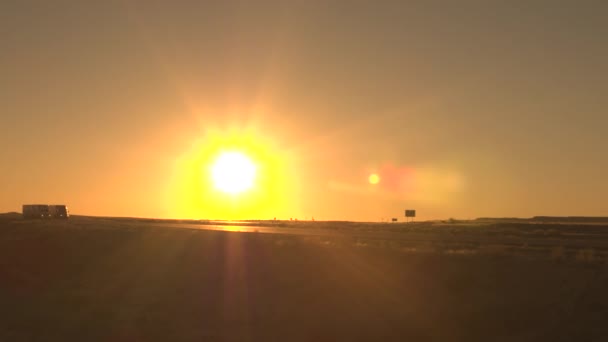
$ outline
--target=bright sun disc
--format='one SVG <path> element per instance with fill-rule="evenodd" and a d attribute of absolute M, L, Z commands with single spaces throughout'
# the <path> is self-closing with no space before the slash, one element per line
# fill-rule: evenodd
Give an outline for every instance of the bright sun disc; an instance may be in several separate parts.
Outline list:
<path fill-rule="evenodd" d="M 216 188 L 221 191 L 230 194 L 237 194 L 245 191 L 249 189 L 253 186 L 256 172 L 256 168 L 250 158 L 239 152 L 223 152 L 217 159 L 213 165 L 211 171 L 213 183 Z"/>
<path fill-rule="evenodd" d="M 369 183 L 375 185 L 379 183 L 380 182 L 380 178 L 379 175 L 374 173 L 369 176 Z"/>

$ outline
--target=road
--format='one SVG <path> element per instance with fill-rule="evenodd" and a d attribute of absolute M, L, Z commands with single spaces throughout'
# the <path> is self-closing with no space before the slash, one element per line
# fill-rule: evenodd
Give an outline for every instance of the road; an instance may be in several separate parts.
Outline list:
<path fill-rule="evenodd" d="M 401 245 L 437 244 L 447 246 L 468 246 L 475 248 L 484 245 L 515 247 L 538 248 L 546 249 L 557 247 L 572 249 L 592 248 L 599 251 L 608 251 L 608 229 L 605 234 L 592 233 L 562 234 L 558 236 L 509 236 L 493 234 L 487 234 L 484 230 L 463 228 L 461 232 L 452 233 L 439 230 L 435 232 L 429 231 L 423 233 L 408 231 L 407 229 L 386 231 L 381 228 L 373 229 L 353 229 L 343 228 L 337 229 L 327 228 L 297 227 L 291 226 L 287 227 L 267 225 L 223 225 L 180 223 L 149 223 L 150 227 L 189 229 L 232 232 L 292 235 L 337 238 L 359 240 L 388 241 L 397 242 Z"/>

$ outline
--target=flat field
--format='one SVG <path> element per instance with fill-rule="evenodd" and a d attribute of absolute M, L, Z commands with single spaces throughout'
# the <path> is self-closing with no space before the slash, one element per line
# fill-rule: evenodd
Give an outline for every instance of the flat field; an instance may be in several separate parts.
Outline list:
<path fill-rule="evenodd" d="M 360 341 L 599 341 L 608 338 L 608 226 L 602 224 L 494 222 L 387 224 L 336 222 L 209 222 L 76 217 L 66 221 L 26 221 L 15 215 L 0 216 L 0 341 Z"/>

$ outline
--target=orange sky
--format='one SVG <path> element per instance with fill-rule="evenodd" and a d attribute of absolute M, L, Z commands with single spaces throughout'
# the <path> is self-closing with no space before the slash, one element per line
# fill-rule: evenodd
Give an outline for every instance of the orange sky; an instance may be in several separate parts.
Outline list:
<path fill-rule="evenodd" d="M 49 2 L 0 4 L 0 107 L 0 212 L 19 211 L 23 203 L 65 203 L 77 214 L 182 218 L 304 218 L 376 221 L 403 215 L 403 209 L 417 209 L 421 219 L 490 216 L 574 215 L 608 215 L 604 198 L 608 190 L 607 89 L 608 61 L 608 6 L 603 2 L 556 4 L 552 1 L 539 1 L 524 5 L 479 2 L 437 3 L 400 1 L 270 2 L 122 2 Z M 255 189 L 233 198 L 217 192 L 205 171 L 219 151 L 233 147 L 247 152 L 260 168 Z M 381 176 L 378 185 L 368 183 L 372 172 Z"/>

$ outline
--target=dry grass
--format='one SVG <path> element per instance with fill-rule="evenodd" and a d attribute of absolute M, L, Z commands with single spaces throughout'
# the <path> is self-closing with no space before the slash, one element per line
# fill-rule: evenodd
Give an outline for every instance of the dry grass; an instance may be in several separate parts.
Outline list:
<path fill-rule="evenodd" d="M 555 246 L 551 251 L 551 259 L 557 261 L 562 261 L 566 259 L 566 257 L 565 248 L 562 246 Z"/>
<path fill-rule="evenodd" d="M 344 235 L 306 236 L 253 233 L 234 233 L 153 227 L 147 222 L 89 219 L 65 223 L 4 221 L 0 226 L 0 341 L 43 340 L 47 341 L 84 340 L 118 341 L 147 340 L 199 341 L 203 340 L 260 341 L 360 340 L 467 341 L 511 340 L 523 341 L 556 340 L 600 340 L 608 334 L 604 321 L 608 311 L 608 275 L 604 250 L 596 247 L 577 247 L 561 240 L 549 245 L 542 244 L 551 233 L 530 237 L 523 244 L 518 238 L 525 234 L 512 227 L 481 228 L 443 227 L 436 232 L 432 226 L 399 227 L 386 238 L 376 235 Z M 412 240 L 421 236 L 432 237 L 432 241 Z M 342 226 L 333 231 L 349 231 Z M 356 227 L 355 232 L 369 228 Z"/>
<path fill-rule="evenodd" d="M 596 252 L 591 248 L 586 248 L 578 251 L 576 255 L 576 260 L 580 262 L 588 263 L 592 263 L 598 261 L 596 257 Z"/>

